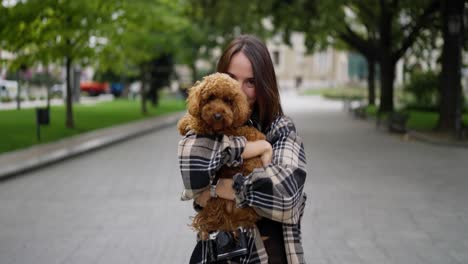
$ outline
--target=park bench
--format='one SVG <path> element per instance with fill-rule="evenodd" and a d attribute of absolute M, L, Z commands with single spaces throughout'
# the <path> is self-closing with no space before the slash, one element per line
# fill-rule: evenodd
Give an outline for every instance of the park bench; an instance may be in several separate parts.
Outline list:
<path fill-rule="evenodd" d="M 366 119 L 367 117 L 366 107 L 365 106 L 361 106 L 359 107 L 358 107 L 353 110 L 355 117 L 362 119 Z"/>
<path fill-rule="evenodd" d="M 405 133 L 407 132 L 406 123 L 409 118 L 409 114 L 396 112 L 392 112 L 388 113 L 386 117 L 384 118 L 382 113 L 378 112 L 380 113 L 377 113 L 376 123 L 376 127 L 379 128 L 382 123 L 385 122 L 386 128 L 387 126 L 388 131 L 395 133 Z"/>
<path fill-rule="evenodd" d="M 461 140 L 465 140 L 468 139 L 468 124 L 466 124 L 462 122 L 461 123 L 461 127 L 460 136 Z"/>
<path fill-rule="evenodd" d="M 365 119 L 367 118 L 366 106 L 365 103 L 361 102 L 360 101 L 357 105 L 353 105 L 353 104 L 349 102 L 348 105 L 348 111 L 353 114 L 356 118 Z"/>

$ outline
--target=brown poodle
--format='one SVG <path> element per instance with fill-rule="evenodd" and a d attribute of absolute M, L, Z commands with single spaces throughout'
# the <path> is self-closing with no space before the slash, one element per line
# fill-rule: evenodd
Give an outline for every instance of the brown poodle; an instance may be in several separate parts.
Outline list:
<path fill-rule="evenodd" d="M 205 135 L 221 134 L 231 136 L 244 136 L 249 141 L 264 140 L 265 136 L 260 131 L 253 127 L 245 125 L 251 114 L 247 98 L 240 88 L 239 83 L 226 74 L 216 73 L 205 77 L 201 82 L 197 82 L 190 90 L 187 102 L 188 113 L 179 121 L 178 128 L 181 135 L 185 135 L 188 131 L 193 130 L 196 134 Z M 232 231 L 241 226 L 247 228 L 253 227 L 256 221 L 260 218 L 252 208 L 237 208 L 233 201 L 217 198 L 211 198 L 204 209 L 195 216 L 192 225 L 199 232 L 201 239 L 207 239 L 209 232 L 219 230 L 228 231 Z M 224 166 L 216 173 L 221 178 L 232 178 L 235 174 L 240 172 L 244 175 L 250 174 L 254 168 L 262 167 L 262 163 L 260 157 L 244 160 L 242 165 L 236 168 Z"/>

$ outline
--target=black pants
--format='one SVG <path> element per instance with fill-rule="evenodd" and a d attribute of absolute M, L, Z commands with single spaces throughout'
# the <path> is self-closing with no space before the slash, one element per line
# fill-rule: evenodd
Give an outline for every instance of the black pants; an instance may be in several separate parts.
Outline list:
<path fill-rule="evenodd" d="M 278 222 L 265 218 L 263 218 L 257 222 L 257 226 L 261 235 L 269 238 L 264 241 L 264 245 L 268 256 L 269 264 L 287 264 L 285 247 L 283 234 L 282 223 Z"/>

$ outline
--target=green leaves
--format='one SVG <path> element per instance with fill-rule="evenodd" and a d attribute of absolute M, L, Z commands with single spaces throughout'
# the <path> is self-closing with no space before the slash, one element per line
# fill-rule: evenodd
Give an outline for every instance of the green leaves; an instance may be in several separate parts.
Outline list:
<path fill-rule="evenodd" d="M 92 37 L 98 37 L 103 36 L 105 27 L 111 23 L 112 12 L 115 1 L 95 0 L 63 1 L 55 0 L 29 0 L 3 9 L 2 12 L 6 14 L 5 26 L 1 33 L 4 38 L 3 48 L 16 53 L 17 57 L 10 66 L 14 71 L 20 63 L 30 64 L 37 63 L 47 64 L 53 62 L 61 62 L 64 57 L 69 57 L 77 60 L 92 57 L 95 50 L 91 44 Z"/>
<path fill-rule="evenodd" d="M 183 8 L 176 4 L 177 2 L 165 0 L 136 0 L 131 2 L 127 1 L 119 1 L 119 8 L 114 12 L 112 25 L 108 29 L 106 35 L 109 41 L 99 52 L 99 68 L 104 71 L 109 70 L 120 72 L 132 68 L 136 68 L 142 63 L 147 62 L 163 53 L 170 53 L 176 51 L 179 34 L 182 34 L 184 28 L 188 26 L 189 22 L 182 15 Z"/>

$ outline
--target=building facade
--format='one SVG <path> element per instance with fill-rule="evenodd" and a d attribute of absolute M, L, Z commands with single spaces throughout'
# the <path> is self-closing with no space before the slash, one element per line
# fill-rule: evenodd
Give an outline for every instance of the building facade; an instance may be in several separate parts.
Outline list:
<path fill-rule="evenodd" d="M 293 89 L 308 89 L 328 87 L 333 87 L 345 84 L 349 82 L 348 67 L 348 53 L 331 48 L 311 54 L 307 54 L 304 34 L 300 33 L 293 33 L 291 36 L 291 47 L 283 43 L 280 36 L 276 36 L 266 41 L 266 44 L 270 52 L 275 68 L 280 89 L 284 90 Z"/>

